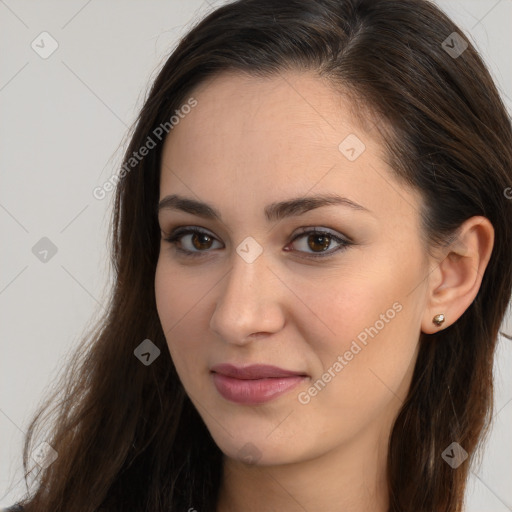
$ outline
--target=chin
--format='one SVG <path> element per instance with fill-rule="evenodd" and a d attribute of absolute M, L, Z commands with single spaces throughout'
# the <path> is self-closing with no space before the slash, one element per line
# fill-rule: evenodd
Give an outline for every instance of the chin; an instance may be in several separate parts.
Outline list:
<path fill-rule="evenodd" d="M 272 430 L 275 429 L 275 424 L 258 430 L 254 428 L 236 427 L 231 423 L 225 421 L 224 425 L 226 430 L 220 429 L 216 427 L 215 431 L 209 430 L 215 442 L 224 455 L 230 458 L 249 465 L 274 465 L 291 463 L 296 461 L 299 454 L 296 446 L 303 446 L 300 442 L 292 442 L 279 434 L 272 440 Z M 240 435 L 241 431 L 245 434 Z"/>

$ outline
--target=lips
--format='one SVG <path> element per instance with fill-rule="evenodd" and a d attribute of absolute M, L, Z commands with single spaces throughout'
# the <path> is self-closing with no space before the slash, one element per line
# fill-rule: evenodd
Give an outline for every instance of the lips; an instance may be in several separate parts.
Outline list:
<path fill-rule="evenodd" d="M 211 367 L 213 382 L 219 394 L 227 400 L 235 403 L 248 405 L 265 403 L 291 390 L 309 377 L 304 373 L 287 370 L 275 366 L 265 365 L 253 365 L 240 368 L 230 364 L 220 364 Z"/>
<path fill-rule="evenodd" d="M 237 367 L 233 365 L 225 363 L 216 365 L 211 368 L 212 372 L 239 379 L 250 380 L 270 378 L 279 378 L 297 376 L 307 376 L 305 373 L 292 371 L 269 365 L 252 365 L 244 367 Z"/>

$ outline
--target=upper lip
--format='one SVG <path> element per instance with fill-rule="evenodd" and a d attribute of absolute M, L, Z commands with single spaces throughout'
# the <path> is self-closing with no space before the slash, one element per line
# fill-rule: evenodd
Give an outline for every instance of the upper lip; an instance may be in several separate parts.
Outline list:
<path fill-rule="evenodd" d="M 221 364 L 215 365 L 211 368 L 211 372 L 219 373 L 231 377 L 241 379 L 251 379 L 274 378 L 296 376 L 306 376 L 306 373 L 287 370 L 275 366 L 269 365 L 257 364 L 240 367 L 230 364 L 225 363 Z"/>

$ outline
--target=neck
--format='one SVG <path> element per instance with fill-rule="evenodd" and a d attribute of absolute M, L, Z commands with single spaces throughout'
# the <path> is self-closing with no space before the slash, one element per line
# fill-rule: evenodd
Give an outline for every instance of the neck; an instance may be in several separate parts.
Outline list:
<path fill-rule="evenodd" d="M 217 512 L 268 512 L 276 510 L 283 512 L 301 512 L 317 510 L 324 512 L 339 512 L 347 509 L 353 512 L 386 512 L 388 508 L 388 494 L 386 477 L 388 429 L 384 432 L 378 433 L 370 431 L 358 434 L 357 441 L 336 447 L 317 457 L 286 464 L 269 466 L 248 465 L 225 456 L 223 463 L 223 477 L 219 493 Z"/>

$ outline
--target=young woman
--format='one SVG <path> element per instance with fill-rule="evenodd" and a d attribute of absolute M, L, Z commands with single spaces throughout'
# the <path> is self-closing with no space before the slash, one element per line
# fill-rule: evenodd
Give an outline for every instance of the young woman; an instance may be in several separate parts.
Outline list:
<path fill-rule="evenodd" d="M 470 465 L 492 417 L 493 359 L 499 330 L 512 290 L 512 200 L 512 128 L 507 112 L 485 65 L 461 30 L 434 5 L 424 0 L 242 0 L 220 7 L 195 26 L 169 57 L 143 105 L 117 181 L 112 250 L 116 278 L 108 313 L 73 362 L 50 435 L 38 438 L 41 414 L 32 423 L 23 455 L 28 479 L 39 473 L 30 495 L 20 503 L 25 512 L 161 511 L 236 512 L 304 511 L 461 512 Z M 39 465 L 30 465 L 32 450 L 43 446 Z"/>

